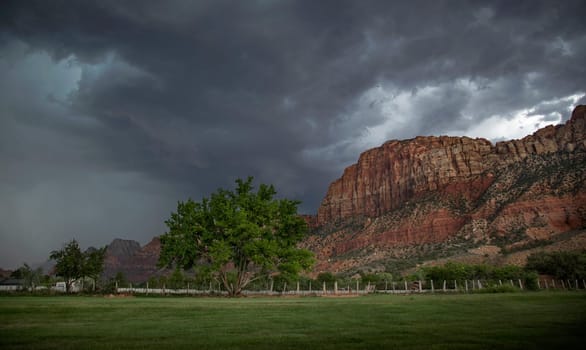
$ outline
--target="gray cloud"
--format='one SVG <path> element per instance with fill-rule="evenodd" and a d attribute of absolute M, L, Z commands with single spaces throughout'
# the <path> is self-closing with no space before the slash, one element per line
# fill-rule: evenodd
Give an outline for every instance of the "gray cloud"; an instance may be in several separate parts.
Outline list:
<path fill-rule="evenodd" d="M 570 110 L 586 93 L 583 83 L 586 57 L 586 25 L 579 15 L 586 10 L 583 1 L 479 1 L 475 2 L 303 1 L 164 1 L 121 2 L 117 1 L 4 1 L 0 15 L 0 159 L 3 170 L 0 174 L 0 235 L 2 242 L 0 266 L 13 267 L 23 261 L 42 260 L 50 251 L 74 236 L 87 245 L 104 245 L 117 236 L 145 241 L 164 231 L 163 222 L 177 200 L 206 195 L 219 187 L 230 187 L 235 178 L 254 175 L 259 182 L 274 183 L 282 195 L 303 200 L 302 212 L 314 212 L 330 183 L 366 149 L 389 139 L 435 134 L 475 134 L 481 124 L 488 138 L 501 139 L 529 133 L 542 124 L 564 121 Z M 516 124 L 517 129 L 499 127 L 500 123 Z"/>

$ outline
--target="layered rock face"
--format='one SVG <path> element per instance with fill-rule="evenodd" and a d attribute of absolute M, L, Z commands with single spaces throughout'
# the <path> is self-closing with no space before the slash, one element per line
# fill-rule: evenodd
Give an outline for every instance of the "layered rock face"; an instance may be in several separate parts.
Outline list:
<path fill-rule="evenodd" d="M 360 215 L 375 217 L 395 209 L 405 202 L 423 193 L 445 189 L 448 184 L 457 184 L 455 190 L 480 192 L 474 182 L 479 182 L 477 176 L 481 175 L 485 178 L 480 181 L 487 185 L 490 180 L 489 170 L 506 164 L 520 161 L 530 156 L 564 151 L 571 152 L 577 149 L 585 150 L 586 146 L 586 106 L 577 106 L 570 120 L 566 125 L 548 126 L 523 139 L 497 143 L 494 147 L 488 140 L 463 137 L 418 137 L 414 139 L 401 141 L 390 141 L 377 148 L 369 150 L 361 154 L 357 163 L 345 169 L 343 176 L 332 183 L 318 211 L 317 224 L 321 225 Z"/>
<path fill-rule="evenodd" d="M 345 169 L 343 176 L 330 185 L 329 189 L 318 211 L 318 224 L 323 224 L 359 215 L 375 217 L 395 209 L 408 200 L 420 194 L 441 189 L 451 182 L 468 181 L 475 175 L 483 174 L 489 164 L 485 161 L 494 153 L 494 148 L 488 140 L 444 136 L 442 137 L 420 137 L 405 141 L 389 141 L 380 147 L 364 152 L 360 157 L 357 163 Z"/>
<path fill-rule="evenodd" d="M 373 261 L 412 254 L 400 247 L 435 245 L 456 240 L 469 244 L 497 242 L 502 246 L 516 242 L 548 239 L 562 232 L 584 228 L 586 224 L 586 106 L 577 106 L 567 124 L 546 127 L 523 139 L 491 144 L 488 140 L 463 137 L 418 137 L 410 140 L 385 142 L 382 146 L 363 152 L 357 163 L 345 169 L 343 176 L 331 184 L 314 221 L 314 235 L 306 241 L 305 246 L 315 251 L 319 262 L 317 270 L 341 271 Z"/>

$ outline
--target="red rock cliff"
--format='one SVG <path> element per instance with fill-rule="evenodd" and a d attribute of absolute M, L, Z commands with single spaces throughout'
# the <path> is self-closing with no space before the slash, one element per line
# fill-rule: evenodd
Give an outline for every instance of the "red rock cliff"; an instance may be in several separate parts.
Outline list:
<path fill-rule="evenodd" d="M 586 228 L 586 106 L 577 106 L 567 124 L 546 127 L 523 139 L 491 144 L 488 140 L 463 137 L 420 137 L 403 141 L 391 141 L 361 154 L 357 163 L 345 169 L 343 176 L 332 183 L 318 211 L 317 218 L 311 221 L 313 234 L 302 245 L 314 251 L 318 261 L 315 271 L 341 272 L 368 266 L 380 269 L 393 259 L 415 258 L 421 262 L 427 256 L 447 256 L 453 251 L 465 252 L 470 248 L 486 244 L 506 249 L 524 244 L 535 244 L 537 240 L 550 240 L 562 233 Z"/>
<path fill-rule="evenodd" d="M 483 174 L 497 166 L 522 160 L 531 155 L 568 151 L 586 148 L 586 106 L 578 106 L 574 111 L 571 119 L 566 125 L 548 126 L 523 139 L 497 143 L 494 147 L 488 140 L 463 137 L 419 137 L 409 140 L 387 142 L 381 146 L 367 151 L 361 154 L 357 163 L 346 168 L 342 177 L 332 183 L 318 210 L 317 224 L 322 225 L 361 215 L 375 217 L 395 209 L 408 200 L 427 192 L 445 189 L 447 185 L 461 183 L 459 187 L 463 190 L 468 182 L 478 180 L 474 177 Z"/>

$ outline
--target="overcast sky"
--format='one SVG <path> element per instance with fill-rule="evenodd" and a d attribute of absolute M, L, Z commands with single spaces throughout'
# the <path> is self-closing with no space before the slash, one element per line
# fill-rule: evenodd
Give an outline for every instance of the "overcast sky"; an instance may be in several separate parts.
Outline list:
<path fill-rule="evenodd" d="M 49 252 L 75 237 L 82 246 L 104 246 L 117 237 L 137 240 L 143 245 L 166 230 L 164 222 L 179 200 L 200 199 L 220 187 L 231 188 L 235 179 L 254 175 L 258 182 L 273 183 L 280 195 L 302 201 L 301 212 L 314 214 L 329 185 L 364 151 L 391 139 L 405 139 L 420 135 L 464 135 L 496 141 L 522 137 L 545 125 L 566 122 L 573 105 L 586 102 L 586 1 L 510 1 L 280 1 L 276 0 L 212 1 L 49 1 L 3 0 L 0 7 L 0 267 L 10 268 L 47 259 Z"/>

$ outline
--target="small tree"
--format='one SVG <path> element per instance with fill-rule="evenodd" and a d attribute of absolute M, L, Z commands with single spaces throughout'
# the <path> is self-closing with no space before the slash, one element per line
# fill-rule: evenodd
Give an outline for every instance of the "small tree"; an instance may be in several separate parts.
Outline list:
<path fill-rule="evenodd" d="M 95 290 L 95 283 L 98 281 L 99 277 L 103 271 L 104 266 L 104 262 L 106 247 L 98 249 L 89 249 L 84 253 L 83 268 L 82 273 L 84 277 L 88 277 L 92 279 L 94 283 L 93 286 L 93 290 Z"/>
<path fill-rule="evenodd" d="M 60 250 L 51 251 L 50 258 L 56 261 L 55 271 L 58 276 L 60 276 L 64 279 L 66 286 L 66 292 L 69 293 L 74 282 L 83 276 L 84 272 L 83 267 L 83 262 L 84 258 L 77 241 L 74 239 Z"/>
<path fill-rule="evenodd" d="M 33 269 L 25 262 L 23 265 L 12 273 L 11 276 L 12 277 L 23 280 L 23 286 L 28 289 L 31 289 L 31 291 L 34 291 L 36 286 L 40 284 L 43 274 L 42 268 Z"/>
<path fill-rule="evenodd" d="M 169 286 L 168 287 L 172 289 L 178 289 L 184 286 L 185 280 L 185 278 L 180 268 L 176 267 L 172 274 L 168 277 L 168 282 Z"/>
<path fill-rule="evenodd" d="M 102 272 L 105 253 L 105 248 L 97 249 L 88 249 L 84 254 L 80 249 L 78 242 L 74 239 L 60 250 L 51 251 L 50 258 L 56 261 L 55 271 L 57 275 L 64 278 L 66 286 L 66 292 L 70 293 L 72 285 L 75 281 L 83 277 L 90 277 L 96 280 Z"/>
<path fill-rule="evenodd" d="M 235 192 L 221 189 L 199 202 L 190 199 L 185 202 L 178 202 L 177 213 L 172 213 L 170 219 L 166 221 L 169 231 L 161 236 L 160 266 L 177 266 L 188 269 L 198 265 L 207 267 L 221 282 L 230 295 L 237 295 L 252 281 L 276 272 L 293 276 L 303 270 L 311 267 L 314 261 L 311 252 L 295 247 L 307 231 L 305 221 L 297 215 L 298 202 L 285 199 L 274 199 L 276 192 L 273 186 L 261 184 L 257 192 L 253 192 L 252 176 L 245 181 L 237 179 Z"/>

